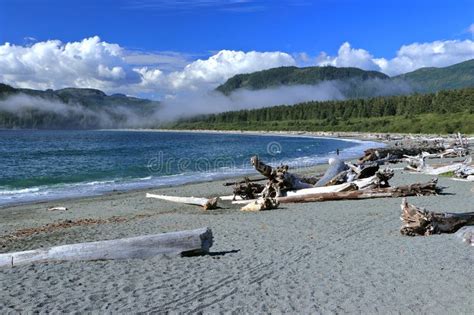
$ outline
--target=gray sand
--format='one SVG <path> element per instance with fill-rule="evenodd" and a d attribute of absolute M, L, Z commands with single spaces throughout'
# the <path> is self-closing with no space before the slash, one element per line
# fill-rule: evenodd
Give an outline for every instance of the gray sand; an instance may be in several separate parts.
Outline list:
<path fill-rule="evenodd" d="M 215 240 L 211 255 L 199 257 L 162 257 L 146 260 L 52 263 L 0 269 L 0 312 L 17 311 L 61 312 L 85 311 L 130 312 L 160 312 L 331 313 L 472 313 L 474 309 L 473 285 L 474 273 L 474 250 L 451 234 L 426 237 L 405 237 L 400 234 L 400 198 L 284 205 L 278 210 L 255 213 L 241 213 L 235 205 L 224 204 L 225 209 L 206 212 L 194 207 L 145 198 L 145 190 L 98 197 L 12 207 L 0 209 L 0 236 L 21 228 L 38 226 L 58 220 L 120 216 L 131 217 L 138 214 L 148 214 L 152 216 L 132 219 L 128 222 L 81 226 L 43 234 L 4 244 L 0 252 L 30 249 L 60 244 L 109 239 L 197 228 L 207 226 L 212 228 Z M 445 195 L 408 198 L 411 203 L 433 210 L 456 212 L 474 211 L 473 184 L 440 178 L 440 185 L 448 187 Z M 222 181 L 150 190 L 157 193 L 187 196 L 211 196 L 229 194 L 230 188 L 222 187 Z M 398 171 L 390 184 L 397 185 L 430 180 L 429 176 L 404 174 Z M 63 205 L 70 208 L 69 212 L 46 212 L 50 205 Z"/>

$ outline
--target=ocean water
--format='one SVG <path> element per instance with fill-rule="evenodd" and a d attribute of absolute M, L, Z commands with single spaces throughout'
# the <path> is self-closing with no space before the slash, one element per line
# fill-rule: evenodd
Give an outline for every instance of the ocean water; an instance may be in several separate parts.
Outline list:
<path fill-rule="evenodd" d="M 382 146 L 372 142 L 297 136 L 282 136 L 235 134 L 130 131 L 57 131 L 5 130 L 0 132 L 0 206 L 44 200 L 52 200 L 61 198 L 98 195 L 116 190 L 125 190 L 172 185 L 255 173 L 249 161 L 251 156 L 258 155 L 266 162 L 273 164 L 288 163 L 292 168 L 305 167 L 327 162 L 328 157 L 335 155 L 337 148 L 344 159 L 359 156 L 367 147 Z"/>

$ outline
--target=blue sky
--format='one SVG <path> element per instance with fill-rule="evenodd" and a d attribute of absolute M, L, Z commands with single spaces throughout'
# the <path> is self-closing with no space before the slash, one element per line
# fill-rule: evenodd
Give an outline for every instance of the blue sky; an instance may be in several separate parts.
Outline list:
<path fill-rule="evenodd" d="M 200 55 L 205 55 L 223 49 L 244 50 L 302 52 L 313 54 L 323 51 L 333 55 L 346 40 L 356 47 L 362 47 L 377 56 L 392 57 L 401 45 L 416 42 L 430 42 L 436 40 L 472 38 L 466 29 L 474 20 L 474 1 L 435 1 L 385 1 L 323 0 L 312 1 L 302 0 L 282 0 L 278 1 L 258 0 L 199 0 L 195 1 L 143 0 L 79 0 L 0 0 L 0 43 L 7 42 L 24 45 L 26 38 L 34 38 L 39 41 L 57 39 L 65 42 L 78 40 L 96 35 L 109 42 L 118 43 L 125 48 L 149 51 L 170 51 Z"/>

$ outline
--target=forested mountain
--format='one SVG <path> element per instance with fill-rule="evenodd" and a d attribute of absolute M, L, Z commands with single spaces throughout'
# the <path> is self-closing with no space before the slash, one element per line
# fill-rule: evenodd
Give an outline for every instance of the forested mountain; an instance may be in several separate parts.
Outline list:
<path fill-rule="evenodd" d="M 141 126 L 147 126 L 143 122 L 160 107 L 158 102 L 126 96 L 122 94 L 107 95 L 100 90 L 92 89 L 69 88 L 57 90 L 49 90 L 43 91 L 39 90 L 14 88 L 8 85 L 0 84 L 0 129 L 19 128 L 50 129 L 80 129 L 103 128 L 113 128 Z"/>
<path fill-rule="evenodd" d="M 435 92 L 441 90 L 469 87 L 474 87 L 474 59 L 467 61 L 443 68 L 436 68 L 432 67 L 428 68 L 423 68 L 395 77 L 394 80 L 403 80 L 413 86 L 416 91 L 421 92 Z"/>
<path fill-rule="evenodd" d="M 382 132 L 447 133 L 458 131 L 466 133 L 474 133 L 474 87 L 465 89 L 441 91 L 436 93 L 359 99 L 340 101 L 308 102 L 290 106 L 285 105 L 251 110 L 244 110 L 197 117 L 180 121 L 168 126 L 169 128 L 184 129 L 252 130 L 286 130 L 309 131 L 359 131 Z"/>
<path fill-rule="evenodd" d="M 335 80 L 344 81 L 348 81 L 352 80 L 356 81 L 372 79 L 390 79 L 386 74 L 374 71 L 367 71 L 356 68 L 340 68 L 329 66 L 322 67 L 307 67 L 303 68 L 293 67 L 282 67 L 245 74 L 238 74 L 229 79 L 223 84 L 215 89 L 227 95 L 237 89 L 243 88 L 251 90 L 256 90 L 285 85 L 314 85 L 326 81 L 331 81 Z"/>
<path fill-rule="evenodd" d="M 415 92 L 423 93 L 451 89 L 470 87 L 474 87 L 474 59 L 443 68 L 424 68 L 391 78 L 382 73 L 374 71 L 366 71 L 356 68 L 338 68 L 330 66 L 301 68 L 293 67 L 282 67 L 245 74 L 239 74 L 229 79 L 223 84 L 217 87 L 217 90 L 227 95 L 238 89 L 258 90 L 273 87 L 304 84 L 311 85 L 334 80 L 349 83 L 343 92 L 347 98 L 360 97 L 370 97 L 384 95 L 379 93 L 380 86 L 371 87 L 367 82 L 371 79 L 379 79 L 394 85 L 404 84 L 408 88 L 402 89 L 392 89 L 387 95 L 409 94 Z"/>

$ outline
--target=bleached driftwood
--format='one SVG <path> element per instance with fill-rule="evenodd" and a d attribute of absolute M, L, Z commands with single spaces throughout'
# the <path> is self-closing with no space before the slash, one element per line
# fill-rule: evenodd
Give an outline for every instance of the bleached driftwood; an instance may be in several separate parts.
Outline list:
<path fill-rule="evenodd" d="M 278 197 L 277 201 L 281 203 L 294 203 L 315 202 L 337 200 L 349 200 L 362 199 L 377 198 L 400 197 L 407 196 L 430 195 L 434 195 L 438 193 L 440 189 L 436 187 L 437 181 L 433 180 L 427 183 L 419 183 L 403 186 L 371 189 L 350 191 L 340 192 L 318 193 L 285 197 Z"/>
<path fill-rule="evenodd" d="M 152 198 L 169 201 L 173 202 L 193 205 L 197 205 L 202 207 L 206 210 L 216 209 L 217 207 L 218 197 L 209 199 L 205 198 L 193 197 L 182 197 L 162 195 L 153 194 L 147 193 L 146 196 L 148 198 Z"/>
<path fill-rule="evenodd" d="M 344 183 L 344 184 L 329 186 L 309 188 L 297 190 L 287 191 L 285 193 L 286 196 L 291 196 L 304 195 L 316 193 L 322 193 L 335 192 L 353 190 L 357 190 L 357 185 L 350 183 Z M 249 204 L 254 202 L 258 200 L 257 198 L 252 200 L 237 200 L 232 202 L 232 204 Z M 223 198 L 228 198 L 228 195 Z"/>
<path fill-rule="evenodd" d="M 51 211 L 66 211 L 69 209 L 65 207 L 51 207 L 46 210 Z"/>
<path fill-rule="evenodd" d="M 212 245 L 213 241 L 212 231 L 208 228 L 201 228 L 201 229 L 142 236 L 112 240 L 73 244 L 57 246 L 48 248 L 0 254 L 0 267 L 17 266 L 17 265 L 42 262 L 75 261 L 106 260 L 131 259 L 136 258 L 144 259 L 164 254 L 173 255 L 181 255 L 207 253 Z"/>
<path fill-rule="evenodd" d="M 434 167 L 426 164 L 423 157 L 408 157 L 405 159 L 408 163 L 405 169 L 412 171 L 419 172 L 429 175 L 439 175 L 451 172 L 457 174 L 462 178 L 464 173 L 467 176 L 474 174 L 474 168 L 468 165 L 472 162 L 472 157 L 468 157 L 464 162 L 460 163 L 456 163 L 445 165 L 438 167 Z"/>
<path fill-rule="evenodd" d="M 474 212 L 466 213 L 439 213 L 428 211 L 422 208 L 417 207 L 408 203 L 407 199 L 403 198 L 401 205 L 402 214 L 401 218 L 403 225 L 400 230 L 401 234 L 410 236 L 421 235 L 428 235 L 446 233 L 454 233 L 460 228 L 466 225 L 470 225 L 474 224 Z"/>
<path fill-rule="evenodd" d="M 269 210 L 278 208 L 279 204 L 275 199 L 269 198 L 260 198 L 254 201 L 241 208 L 241 211 L 252 212 L 258 211 Z"/>
<path fill-rule="evenodd" d="M 349 168 L 342 160 L 334 158 L 330 158 L 328 162 L 329 163 L 329 167 L 324 174 L 323 177 L 316 182 L 315 187 L 320 187 L 325 186 L 332 180 L 340 174 L 345 171 L 349 169 Z"/>
<path fill-rule="evenodd" d="M 329 186 L 317 187 L 295 190 L 286 191 L 284 196 L 280 197 L 285 197 L 302 196 L 314 194 L 329 193 L 350 191 L 357 190 L 362 190 L 366 189 L 375 188 L 379 186 L 380 179 L 377 175 L 373 175 L 375 176 L 354 181 L 350 183 L 346 183 L 335 185 Z M 242 199 L 238 200 L 232 201 L 232 204 L 247 204 L 255 201 L 258 199 L 248 200 L 243 200 Z M 220 199 L 227 200 L 231 200 L 231 196 L 224 196 Z"/>
<path fill-rule="evenodd" d="M 461 228 L 456 232 L 455 231 L 455 235 L 459 238 L 464 242 L 472 246 L 474 246 L 474 226 L 465 226 Z"/>

